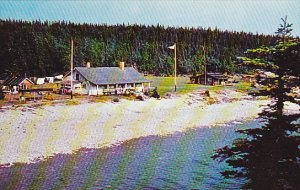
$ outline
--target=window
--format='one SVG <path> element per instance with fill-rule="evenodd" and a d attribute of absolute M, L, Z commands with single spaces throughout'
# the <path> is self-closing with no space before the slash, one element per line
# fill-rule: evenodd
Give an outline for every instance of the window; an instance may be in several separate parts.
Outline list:
<path fill-rule="evenodd" d="M 20 87 L 20 89 L 27 89 L 27 88 L 26 84 L 21 84 Z"/>
<path fill-rule="evenodd" d="M 80 74 L 76 73 L 76 80 L 79 80 L 79 75 Z"/>

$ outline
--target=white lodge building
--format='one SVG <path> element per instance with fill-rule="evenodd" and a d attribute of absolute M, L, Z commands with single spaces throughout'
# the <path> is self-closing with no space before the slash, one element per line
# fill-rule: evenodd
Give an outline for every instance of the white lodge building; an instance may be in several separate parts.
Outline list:
<path fill-rule="evenodd" d="M 90 67 L 88 62 L 87 67 L 75 67 L 73 71 L 73 81 L 75 85 L 74 93 L 93 95 L 116 94 L 124 94 L 136 92 L 142 92 L 146 91 L 150 88 L 150 84 L 152 81 L 145 79 L 143 75 L 133 68 L 131 67 L 124 67 L 124 62 L 120 62 L 120 67 Z M 70 80 L 70 72 L 66 78 L 68 77 Z M 70 84 L 69 81 L 64 80 L 65 82 Z"/>

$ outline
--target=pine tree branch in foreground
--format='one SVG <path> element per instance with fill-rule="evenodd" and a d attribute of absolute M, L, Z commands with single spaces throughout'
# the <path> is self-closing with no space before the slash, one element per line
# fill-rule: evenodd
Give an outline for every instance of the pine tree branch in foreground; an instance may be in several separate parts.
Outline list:
<path fill-rule="evenodd" d="M 273 98 L 273 103 L 268 106 L 260 115 L 262 119 L 262 127 L 236 131 L 241 134 L 247 137 L 236 139 L 231 146 L 226 146 L 216 150 L 216 154 L 211 157 L 220 162 L 226 162 L 232 169 L 224 171 L 221 174 L 226 178 L 240 178 L 247 179 L 247 183 L 242 186 L 242 188 L 249 189 L 295 189 L 300 187 L 300 128 L 299 113 L 289 114 L 284 113 L 284 102 L 290 101 L 297 102 L 294 97 L 288 95 L 291 91 L 291 89 L 299 87 L 300 49 L 300 42 L 286 40 L 286 38 L 292 30 L 289 28 L 293 25 L 287 23 L 286 17 L 278 30 L 277 34 L 281 35 L 282 41 L 273 47 L 265 47 L 249 50 L 246 53 L 248 57 L 243 58 L 245 65 L 250 65 L 255 68 L 262 68 L 267 71 L 272 71 L 277 75 L 277 79 L 273 84 L 269 84 L 272 90 L 265 92 Z M 289 80 L 292 75 L 296 80 Z"/>

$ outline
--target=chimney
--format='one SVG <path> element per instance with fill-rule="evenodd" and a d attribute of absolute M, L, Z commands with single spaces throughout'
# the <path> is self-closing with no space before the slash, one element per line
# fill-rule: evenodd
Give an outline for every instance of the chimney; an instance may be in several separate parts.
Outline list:
<path fill-rule="evenodd" d="M 124 71 L 124 62 L 120 62 L 119 68 L 123 71 Z"/>
<path fill-rule="evenodd" d="M 90 68 L 90 62 L 87 62 L 86 64 L 86 68 Z"/>

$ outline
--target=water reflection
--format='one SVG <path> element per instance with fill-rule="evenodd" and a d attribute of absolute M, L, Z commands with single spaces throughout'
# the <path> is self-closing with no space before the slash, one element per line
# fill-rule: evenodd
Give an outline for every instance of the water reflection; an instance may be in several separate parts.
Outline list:
<path fill-rule="evenodd" d="M 8 168 L 4 167 L 0 168 L 0 189 L 226 189 L 238 189 L 243 182 L 235 179 L 223 179 L 220 173 L 224 168 L 229 167 L 224 163 L 219 163 L 210 158 L 216 148 L 221 147 L 232 142 L 238 136 L 234 131 L 240 129 L 252 126 L 257 126 L 258 122 L 254 121 L 242 125 L 218 126 L 208 128 L 201 128 L 190 130 L 184 133 L 178 133 L 168 136 L 152 136 L 135 139 L 126 142 L 121 145 L 113 147 L 100 149 L 81 149 L 72 154 L 58 154 L 43 161 L 29 164 L 17 163 Z"/>

